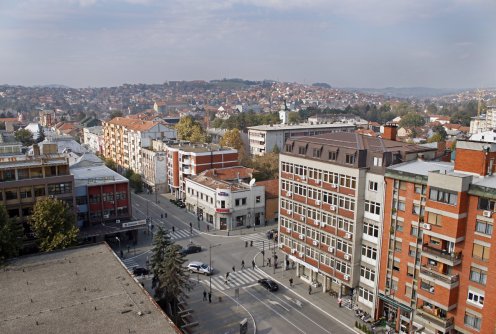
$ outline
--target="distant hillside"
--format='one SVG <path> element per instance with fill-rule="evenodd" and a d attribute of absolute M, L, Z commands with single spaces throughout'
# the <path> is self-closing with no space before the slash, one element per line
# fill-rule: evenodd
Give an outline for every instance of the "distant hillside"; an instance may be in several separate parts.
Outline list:
<path fill-rule="evenodd" d="M 426 98 L 442 96 L 456 93 L 461 92 L 467 89 L 448 89 L 440 88 L 418 87 L 406 87 L 402 88 L 388 87 L 379 89 L 373 88 L 344 88 L 344 90 L 355 91 L 367 94 L 380 95 L 392 97 L 403 98 Z"/>

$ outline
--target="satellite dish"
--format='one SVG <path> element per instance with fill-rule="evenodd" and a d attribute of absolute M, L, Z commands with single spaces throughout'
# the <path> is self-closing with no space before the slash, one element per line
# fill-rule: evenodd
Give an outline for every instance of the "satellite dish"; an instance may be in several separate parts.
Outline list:
<path fill-rule="evenodd" d="M 250 187 L 253 187 L 254 183 L 255 185 L 256 179 L 252 178 L 249 183 Z"/>

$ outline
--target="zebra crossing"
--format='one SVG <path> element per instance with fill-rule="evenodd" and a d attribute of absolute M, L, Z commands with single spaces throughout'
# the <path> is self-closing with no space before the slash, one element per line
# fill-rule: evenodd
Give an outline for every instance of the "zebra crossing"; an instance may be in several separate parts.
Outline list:
<path fill-rule="evenodd" d="M 274 246 L 274 240 L 272 240 L 268 239 L 265 232 L 260 232 L 256 233 L 243 236 L 239 239 L 250 242 L 253 241 L 253 246 L 258 248 L 258 249 L 267 251 L 270 248 Z"/>
<path fill-rule="evenodd" d="M 192 233 L 191 234 L 189 229 L 183 229 L 179 230 L 175 230 L 174 232 L 170 231 L 169 230 L 169 235 L 172 241 L 173 240 L 179 240 L 188 238 L 193 237 L 200 234 L 199 233 L 198 230 L 193 229 Z"/>
<path fill-rule="evenodd" d="M 226 282 L 225 275 L 219 275 L 211 277 L 211 283 L 213 288 L 222 291 L 233 288 L 245 285 L 256 283 L 258 279 L 266 277 L 265 273 L 261 272 L 256 269 L 247 268 L 242 270 L 234 272 L 230 272 L 227 282 L 229 283 L 227 285 Z M 208 286 L 210 282 L 208 278 L 201 281 L 204 284 Z"/>
<path fill-rule="evenodd" d="M 125 259 L 121 261 L 125 264 L 124 265 L 129 269 L 132 269 L 140 266 L 139 265 L 135 260 L 136 259 L 131 258 L 129 259 Z"/>

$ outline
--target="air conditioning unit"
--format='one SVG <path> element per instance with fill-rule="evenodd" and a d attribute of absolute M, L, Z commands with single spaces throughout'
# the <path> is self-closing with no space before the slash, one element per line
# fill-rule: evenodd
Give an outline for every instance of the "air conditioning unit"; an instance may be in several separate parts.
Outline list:
<path fill-rule="evenodd" d="M 430 287 L 429 290 L 430 293 L 434 293 L 435 289 L 434 287 Z"/>
<path fill-rule="evenodd" d="M 290 215 L 292 215 L 293 211 L 292 213 L 292 210 L 287 210 L 287 214 Z"/>
<path fill-rule="evenodd" d="M 338 186 L 338 185 L 333 183 L 332 185 L 331 183 L 331 188 L 337 188 Z"/>
<path fill-rule="evenodd" d="M 320 243 L 316 240 L 314 240 L 313 243 L 314 246 L 316 246 Z"/>
<path fill-rule="evenodd" d="M 431 228 L 431 225 L 427 223 L 422 223 L 422 228 L 428 230 L 432 229 Z"/>
<path fill-rule="evenodd" d="M 336 206 L 335 205 L 331 205 L 330 208 L 331 211 L 336 211 Z"/>
<path fill-rule="evenodd" d="M 292 197 L 292 193 L 293 192 L 289 191 L 285 194 L 289 197 Z"/>
<path fill-rule="evenodd" d="M 344 257 L 345 260 L 350 260 L 351 258 L 352 257 L 348 254 L 345 254 Z"/>
<path fill-rule="evenodd" d="M 303 257 L 304 255 L 303 251 L 302 253 L 301 251 L 299 254 L 299 257 Z"/>
<path fill-rule="evenodd" d="M 279 245 L 278 243 L 278 246 L 281 250 L 283 248 L 284 244 L 280 243 Z"/>
<path fill-rule="evenodd" d="M 300 234 L 299 237 L 300 240 L 303 240 L 305 236 L 303 235 L 305 234 Z"/>
<path fill-rule="evenodd" d="M 346 274 L 344 276 L 344 280 L 348 281 L 350 278 L 350 276 Z"/>
<path fill-rule="evenodd" d="M 320 221 L 320 226 L 323 227 L 327 226 L 326 225 L 326 223 L 322 221 L 321 223 Z"/>
<path fill-rule="evenodd" d="M 352 234 L 350 233 L 346 233 L 345 236 L 346 239 L 351 239 L 352 238 Z"/>
<path fill-rule="evenodd" d="M 306 220 L 307 219 L 303 216 L 301 216 L 300 219 L 300 221 L 305 222 Z"/>
<path fill-rule="evenodd" d="M 330 253 L 334 253 L 335 248 L 331 246 L 328 247 L 328 252 Z"/>
<path fill-rule="evenodd" d="M 493 217 L 492 216 L 492 211 L 486 210 L 483 211 L 483 216 L 489 218 Z"/>
<path fill-rule="evenodd" d="M 291 233 L 291 228 L 286 228 L 287 233 Z"/>
<path fill-rule="evenodd" d="M 107 219 L 111 216 L 109 214 L 105 214 L 104 216 L 103 214 L 103 218 Z"/>
<path fill-rule="evenodd" d="M 306 176 L 301 176 L 301 180 L 304 182 L 306 182 L 307 178 L 306 180 Z"/>
<path fill-rule="evenodd" d="M 322 184 L 321 183 L 321 181 L 322 180 L 319 179 L 315 180 L 315 183 L 318 185 Z"/>
<path fill-rule="evenodd" d="M 321 201 L 320 200 L 316 200 L 315 203 L 317 205 L 321 205 Z"/>
<path fill-rule="evenodd" d="M 315 219 L 314 223 L 317 227 L 318 226 L 322 223 L 320 221 L 316 220 Z"/>
<path fill-rule="evenodd" d="M 292 249 L 291 252 L 292 254 L 296 253 L 296 249 Z"/>

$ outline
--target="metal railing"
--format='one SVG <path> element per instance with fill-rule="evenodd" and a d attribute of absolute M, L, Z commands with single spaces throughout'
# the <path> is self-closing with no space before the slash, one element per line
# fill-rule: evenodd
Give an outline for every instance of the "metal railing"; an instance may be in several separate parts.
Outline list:
<path fill-rule="evenodd" d="M 422 251 L 427 253 L 432 254 L 445 259 L 448 260 L 453 261 L 461 259 L 462 252 L 449 252 L 432 247 L 427 244 L 423 244 Z"/>
<path fill-rule="evenodd" d="M 459 275 L 449 275 L 443 274 L 434 269 L 427 266 L 423 266 L 420 268 L 420 272 L 433 278 L 444 282 L 448 284 L 452 284 L 458 282 L 459 278 Z"/>

